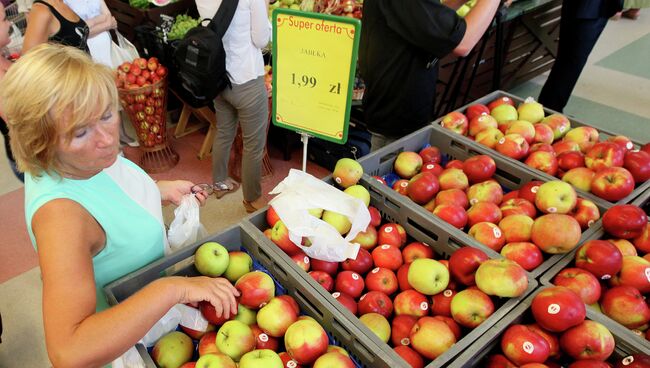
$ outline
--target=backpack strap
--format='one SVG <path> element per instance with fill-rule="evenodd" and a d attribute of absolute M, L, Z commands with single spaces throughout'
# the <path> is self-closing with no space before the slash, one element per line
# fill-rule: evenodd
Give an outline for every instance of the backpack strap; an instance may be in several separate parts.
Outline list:
<path fill-rule="evenodd" d="M 210 23 L 209 26 L 219 37 L 223 37 L 229 27 L 231 23 L 238 5 L 238 0 L 223 0 L 218 10 L 213 18 Z"/>

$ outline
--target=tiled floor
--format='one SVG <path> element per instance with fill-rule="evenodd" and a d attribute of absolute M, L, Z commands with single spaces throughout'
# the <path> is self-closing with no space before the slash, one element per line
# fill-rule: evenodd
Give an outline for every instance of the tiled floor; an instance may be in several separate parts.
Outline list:
<path fill-rule="evenodd" d="M 650 9 L 642 11 L 640 20 L 630 21 L 625 19 L 609 23 L 596 48 L 593 52 L 565 112 L 587 123 L 634 137 L 640 141 L 650 141 L 650 54 Z M 13 176 L 5 160 L 0 158 L 0 306 L 4 324 L 3 342 L 0 346 L 0 368 L 22 367 L 37 368 L 50 366 L 45 352 L 40 305 L 40 280 L 36 255 L 25 232 L 22 186 Z M 167 173 L 156 175 L 157 179 L 181 177 L 198 182 L 208 181 L 210 177 L 210 160 L 198 161 L 195 157 L 203 137 L 201 133 L 195 133 L 174 142 L 182 160 L 177 167 Z M 218 200 L 213 199 L 201 210 L 202 222 L 210 232 L 215 232 L 241 219 L 245 214 L 241 202 L 241 191 Z M 294 153 L 292 162 L 284 162 L 279 151 L 270 149 L 275 174 L 263 180 L 263 188 L 266 193 L 286 175 L 290 167 L 299 168 L 300 153 Z M 542 76 L 514 89 L 514 93 L 524 97 L 537 96 L 545 77 Z M 308 171 L 318 177 L 325 175 L 326 171 L 314 165 L 309 165 Z M 173 208 L 169 207 L 164 211 L 168 223 L 173 216 Z M 137 150 L 127 149 L 127 156 L 137 159 Z M 4 152 L 0 152 L 0 157 L 4 159 Z"/>

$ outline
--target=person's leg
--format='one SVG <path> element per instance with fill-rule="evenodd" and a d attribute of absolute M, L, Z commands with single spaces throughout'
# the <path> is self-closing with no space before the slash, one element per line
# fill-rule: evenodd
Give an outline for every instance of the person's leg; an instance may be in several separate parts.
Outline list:
<path fill-rule="evenodd" d="M 243 149 L 242 164 L 242 183 L 244 200 L 248 202 L 257 202 L 261 197 L 261 167 L 266 143 L 268 119 L 268 96 L 262 76 L 241 85 L 233 87 L 233 103 L 239 114 L 239 123 L 242 130 Z M 254 203 L 253 205 L 257 207 L 262 204 Z"/>
<path fill-rule="evenodd" d="M 607 22 L 607 18 L 587 19 L 576 19 L 570 10 L 565 10 L 563 5 L 557 58 L 548 78 L 541 91 L 538 101 L 546 107 L 557 111 L 562 112 L 568 101 L 591 52 Z"/>
<path fill-rule="evenodd" d="M 238 116 L 237 111 L 230 101 L 233 93 L 233 91 L 227 88 L 215 99 L 214 103 L 217 125 L 217 130 L 213 144 L 212 151 L 212 170 L 213 182 L 218 183 L 226 181 L 228 174 L 228 161 L 230 156 L 231 146 L 236 134 Z"/>

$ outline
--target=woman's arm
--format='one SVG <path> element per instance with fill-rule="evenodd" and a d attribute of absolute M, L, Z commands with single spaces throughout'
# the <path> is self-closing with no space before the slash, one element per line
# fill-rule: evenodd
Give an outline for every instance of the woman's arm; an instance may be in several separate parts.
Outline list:
<path fill-rule="evenodd" d="M 101 14 L 95 17 L 85 20 L 90 30 L 89 37 L 92 37 L 105 31 L 117 28 L 117 23 L 115 19 L 111 14 L 110 10 L 106 6 L 104 1 L 101 1 Z"/>
<path fill-rule="evenodd" d="M 96 314 L 96 294 L 92 261 L 93 253 L 104 245 L 106 236 L 96 220 L 78 203 L 65 199 L 56 199 L 42 206 L 33 217 L 32 226 L 36 240 L 43 283 L 43 315 L 48 356 L 55 367 L 100 367 L 114 360 L 139 341 L 158 320 L 175 304 L 204 300 L 208 300 L 227 316 L 237 311 L 235 296 L 239 294 L 230 283 L 223 279 L 171 277 L 156 280 L 118 305 Z M 106 331 L 110 331 L 109 338 Z"/>
<path fill-rule="evenodd" d="M 488 27 L 490 25 L 499 6 L 501 0 L 478 0 L 476 4 L 469 13 L 465 16 L 466 26 L 466 31 L 461 41 L 453 51 L 454 55 L 463 57 L 468 55 L 481 38 L 482 38 Z"/>
<path fill-rule="evenodd" d="M 37 3 L 32 6 L 27 18 L 27 27 L 25 33 L 21 54 L 24 54 L 37 45 L 47 42 L 52 31 L 52 23 L 54 18 L 48 8 L 42 4 Z"/>
<path fill-rule="evenodd" d="M 251 0 L 251 38 L 253 43 L 257 48 L 261 49 L 267 46 L 271 38 L 271 26 L 268 17 L 268 2 L 264 0 Z"/>

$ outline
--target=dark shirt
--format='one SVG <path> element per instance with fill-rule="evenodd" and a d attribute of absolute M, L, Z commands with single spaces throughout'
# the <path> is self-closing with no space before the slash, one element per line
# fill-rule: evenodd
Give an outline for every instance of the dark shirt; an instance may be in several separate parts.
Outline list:
<path fill-rule="evenodd" d="M 439 0 L 365 0 L 360 43 L 359 60 L 360 72 L 366 86 L 363 102 L 366 123 L 370 131 L 390 137 L 400 137 L 420 128 L 432 120 L 432 115 L 438 69 L 437 60 L 446 56 L 459 44 L 465 34 L 466 24 L 463 18 L 457 16 L 454 10 L 441 4 Z"/>
<path fill-rule="evenodd" d="M 35 0 L 34 3 L 39 3 L 47 6 L 52 14 L 56 17 L 60 24 L 60 30 L 48 39 L 53 42 L 69 46 L 75 47 L 83 51 L 89 52 L 87 41 L 89 33 L 89 28 L 83 19 L 79 17 L 79 21 L 73 22 L 67 19 L 56 10 L 52 5 L 40 0 Z"/>
<path fill-rule="evenodd" d="M 8 159 L 15 162 L 12 152 L 10 148 L 9 139 L 9 133 L 8 128 L 5 121 L 0 117 L 0 132 L 4 138 L 4 141 L 5 149 Z"/>

